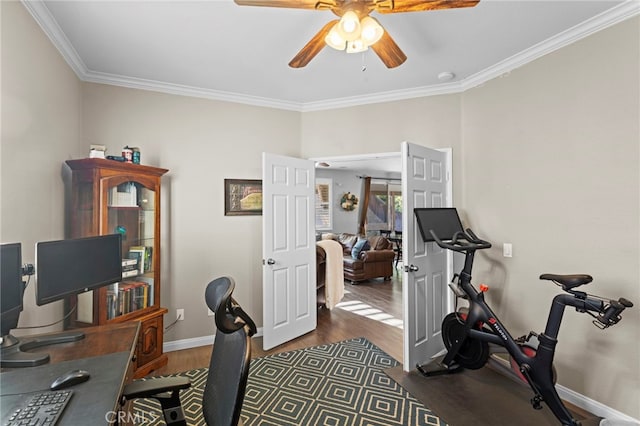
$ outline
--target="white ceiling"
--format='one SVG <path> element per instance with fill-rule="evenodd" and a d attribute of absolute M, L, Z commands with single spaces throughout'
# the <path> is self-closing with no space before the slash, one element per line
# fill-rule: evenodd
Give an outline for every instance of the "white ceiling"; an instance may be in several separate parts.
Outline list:
<path fill-rule="evenodd" d="M 22 1 L 82 80 L 301 111 L 315 110 L 444 93 L 460 92 L 511 70 L 545 54 L 639 13 L 638 1 L 594 0 L 483 0 L 474 8 L 378 15 L 373 13 L 409 58 L 396 69 L 387 69 L 373 52 L 349 54 L 326 47 L 303 69 L 292 69 L 286 64 L 334 15 L 327 11 L 238 6 L 230 0 L 186 1 L 47 1 Z M 443 71 L 452 71 L 456 76 L 451 82 L 441 83 L 436 76 Z"/>

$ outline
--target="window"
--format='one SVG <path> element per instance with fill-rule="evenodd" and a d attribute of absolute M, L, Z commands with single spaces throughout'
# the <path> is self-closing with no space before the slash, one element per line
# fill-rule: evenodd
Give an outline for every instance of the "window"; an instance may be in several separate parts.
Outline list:
<path fill-rule="evenodd" d="M 315 202 L 316 230 L 332 230 L 332 208 L 331 204 L 332 196 L 332 179 L 324 178 L 317 178 L 315 188 Z"/>
<path fill-rule="evenodd" d="M 396 185 L 378 181 L 372 181 L 370 191 L 369 202 L 367 212 L 367 230 L 381 230 L 402 231 L 402 195 L 400 185 Z"/>

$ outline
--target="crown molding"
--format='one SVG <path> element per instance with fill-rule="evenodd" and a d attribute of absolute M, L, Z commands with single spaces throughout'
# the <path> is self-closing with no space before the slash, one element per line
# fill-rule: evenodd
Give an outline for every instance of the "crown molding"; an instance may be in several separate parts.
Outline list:
<path fill-rule="evenodd" d="M 344 108 L 369 104 L 405 100 L 414 98 L 456 93 L 463 91 L 461 83 L 457 82 L 428 86 L 424 86 L 406 89 L 375 93 L 367 95 L 354 96 L 314 102 L 309 102 L 302 104 L 302 112 L 306 112 L 333 109 Z"/>
<path fill-rule="evenodd" d="M 243 94 L 201 88 L 189 86 L 156 81 L 131 77 L 126 77 L 112 74 L 89 71 L 80 77 L 82 81 L 137 89 L 198 98 L 244 104 L 253 106 L 266 107 L 300 112 L 303 108 L 303 104 L 289 101 L 265 98 Z"/>
<path fill-rule="evenodd" d="M 559 34 L 552 37 L 460 81 L 436 85 L 420 87 L 312 102 L 301 103 L 181 85 L 97 72 L 89 70 L 53 17 L 42 0 L 21 0 L 22 3 L 55 46 L 81 81 L 97 83 L 192 97 L 302 112 L 307 112 L 350 107 L 376 103 L 397 101 L 415 98 L 463 92 L 507 73 L 541 57 L 616 24 L 640 14 L 640 0 L 628 0 Z"/>
<path fill-rule="evenodd" d="M 628 0 L 573 27 L 551 37 L 513 56 L 495 64 L 465 79 L 461 83 L 463 91 L 476 87 L 488 81 L 506 74 L 526 64 L 598 32 L 640 14 L 640 0 Z"/>

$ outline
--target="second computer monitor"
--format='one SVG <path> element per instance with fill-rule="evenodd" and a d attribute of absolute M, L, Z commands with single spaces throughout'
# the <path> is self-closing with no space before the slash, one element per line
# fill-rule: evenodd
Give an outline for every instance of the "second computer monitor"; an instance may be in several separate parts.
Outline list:
<path fill-rule="evenodd" d="M 121 281 L 122 277 L 121 237 L 119 233 L 99 236 L 55 241 L 42 242 L 36 243 L 36 303 L 40 306 L 66 297 L 70 295 L 75 295 L 113 283 Z"/>

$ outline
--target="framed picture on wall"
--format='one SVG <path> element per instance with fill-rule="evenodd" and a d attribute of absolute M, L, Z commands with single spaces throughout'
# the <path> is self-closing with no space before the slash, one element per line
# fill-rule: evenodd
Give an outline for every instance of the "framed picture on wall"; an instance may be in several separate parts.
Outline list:
<path fill-rule="evenodd" d="M 262 180 L 237 179 L 224 179 L 225 206 L 225 216 L 244 215 L 262 215 Z"/>

